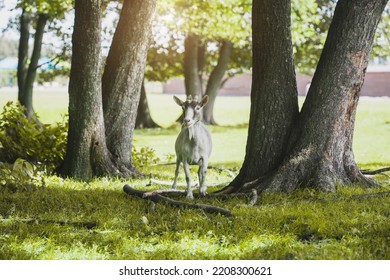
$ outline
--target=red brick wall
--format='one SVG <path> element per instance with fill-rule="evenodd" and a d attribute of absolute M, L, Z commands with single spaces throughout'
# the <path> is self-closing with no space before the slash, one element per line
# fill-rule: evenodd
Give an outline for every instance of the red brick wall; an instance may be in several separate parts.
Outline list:
<path fill-rule="evenodd" d="M 361 91 L 361 95 L 364 96 L 390 96 L 390 72 L 367 72 L 366 74 L 364 83 Z"/>
<path fill-rule="evenodd" d="M 366 75 L 361 94 L 363 96 L 390 96 L 390 72 L 368 72 Z M 250 95 L 251 87 L 251 74 L 244 74 L 229 79 L 219 91 L 219 95 Z M 185 91 L 184 86 L 184 79 L 172 79 L 163 85 L 163 92 L 173 94 L 184 94 Z M 305 95 L 307 86 L 311 80 L 310 76 L 302 74 L 297 74 L 297 86 L 299 95 Z"/>

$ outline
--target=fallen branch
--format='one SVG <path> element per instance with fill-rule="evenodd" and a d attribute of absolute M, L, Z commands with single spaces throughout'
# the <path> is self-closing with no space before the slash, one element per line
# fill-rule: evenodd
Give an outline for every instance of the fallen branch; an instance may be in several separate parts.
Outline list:
<path fill-rule="evenodd" d="M 153 177 L 151 174 L 148 184 L 145 186 L 151 186 L 154 184 L 161 186 L 165 186 L 170 187 L 173 185 L 173 182 L 159 180 L 154 178 Z M 210 187 L 220 187 L 225 186 L 230 183 L 228 182 L 224 182 L 226 183 L 222 183 L 207 185 Z M 195 181 L 192 186 L 193 189 L 195 189 L 199 187 L 199 183 L 196 181 Z M 187 184 L 185 183 L 177 183 L 177 186 L 180 187 L 187 187 Z"/>
<path fill-rule="evenodd" d="M 232 216 L 232 212 L 226 209 L 214 206 L 205 204 L 198 204 L 190 203 L 174 200 L 156 193 L 149 195 L 145 196 L 146 192 L 138 190 L 135 189 L 128 185 L 125 185 L 123 189 L 125 193 L 129 195 L 138 197 L 144 199 L 149 199 L 153 201 L 155 203 L 163 201 L 175 207 L 186 208 L 190 208 L 203 210 L 205 212 L 209 213 L 218 214 L 218 213 L 225 216 Z"/>
<path fill-rule="evenodd" d="M 173 182 L 164 181 L 156 179 L 155 179 L 151 177 L 147 186 L 152 186 L 152 184 L 156 184 L 162 186 L 167 186 L 171 187 L 173 183 Z M 177 183 L 177 186 L 181 187 L 185 187 L 188 186 L 184 183 Z M 196 181 L 191 188 L 195 188 L 198 187 L 198 183 Z"/>
<path fill-rule="evenodd" d="M 154 190 L 149 192 L 145 192 L 143 195 L 143 198 L 145 198 L 158 194 L 162 195 L 177 196 L 185 196 L 186 194 L 186 190 L 182 190 L 168 189 L 161 189 L 159 190 Z"/>
<path fill-rule="evenodd" d="M 365 175 L 371 175 L 382 174 L 382 173 L 390 171 L 390 167 L 386 167 L 384 168 L 383 168 L 375 170 L 361 170 L 361 172 Z"/>

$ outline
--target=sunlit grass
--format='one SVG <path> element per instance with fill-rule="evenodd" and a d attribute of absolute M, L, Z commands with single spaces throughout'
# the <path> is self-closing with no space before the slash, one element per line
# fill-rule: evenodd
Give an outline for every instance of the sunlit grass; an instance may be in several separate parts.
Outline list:
<path fill-rule="evenodd" d="M 388 195 L 359 198 L 355 196 L 390 191 L 389 178 L 378 174 L 377 178 L 382 184 L 381 188 L 365 189 L 357 186 L 337 188 L 337 194 L 323 193 L 305 189 L 290 194 L 280 193 L 263 193 L 254 207 L 244 206 L 248 199 L 241 197 L 233 197 L 226 200 L 209 198 L 197 199 L 197 203 L 209 203 L 232 211 L 233 217 L 208 214 L 198 210 L 178 209 L 164 203 L 157 204 L 155 215 L 151 212 L 147 201 L 125 195 L 122 185 L 127 184 L 139 189 L 152 190 L 162 187 L 156 185 L 148 186 L 148 176 L 143 179 L 120 180 L 113 178 L 104 178 L 83 182 L 51 176 L 44 179 L 46 187 L 30 192 L 0 192 L 0 259 L 386 259 L 390 259 L 390 201 Z M 390 100 L 362 98 L 358 110 L 354 145 L 356 157 L 363 168 L 372 169 L 390 165 Z M 211 161 L 211 165 L 240 169 L 245 152 L 249 104 L 249 97 L 220 97 L 217 102 L 216 119 L 222 126 L 211 127 L 214 145 Z M 138 147 L 148 146 L 154 149 L 163 162 L 168 160 L 165 155 L 174 154 L 174 142 L 180 127 L 172 124 L 180 113 L 180 109 L 172 100 L 172 95 L 153 94 L 148 97 L 154 119 L 165 128 L 157 130 L 136 130 L 134 144 Z M 53 122 L 61 119 L 61 114 L 66 112 L 67 96 L 63 93 L 41 92 L 35 96 L 36 110 L 44 122 Z M 140 168 L 146 174 L 152 174 L 158 179 L 171 182 L 174 172 L 173 164 Z M 232 180 L 228 173 L 210 169 L 207 178 L 209 184 L 227 183 Z M 0 107 L 12 96 L 0 93 Z M 186 182 L 182 171 L 179 177 L 180 182 Z M 192 176 L 196 177 L 196 169 L 192 169 Z M 210 192 L 217 190 L 211 186 Z"/>
<path fill-rule="evenodd" d="M 299 190 L 291 194 L 279 193 L 261 195 L 259 201 L 254 207 L 244 206 L 246 199 L 237 197 L 226 200 L 207 198 L 197 200 L 198 203 L 211 203 L 231 210 L 234 216 L 228 217 L 203 213 L 198 210 L 180 209 L 161 203 L 157 204 L 155 213 L 150 212 L 147 201 L 126 195 L 121 189 L 126 182 L 136 188 L 147 189 L 157 188 L 147 186 L 148 180 L 135 180 L 125 181 L 105 178 L 85 183 L 53 177 L 48 177 L 46 188 L 34 192 L 0 193 L 0 213 L 2 217 L 0 224 L 0 259 L 388 259 L 390 255 L 388 247 L 390 226 L 389 198 L 385 196 L 355 198 L 354 195 L 390 191 L 390 184 L 384 180 L 382 189 L 363 189 L 359 187 L 339 187 L 337 194 L 321 193 L 311 190 Z M 160 174 L 163 180 L 173 173 L 173 166 L 159 166 L 145 170 Z M 227 178 L 214 170 L 209 171 L 210 184 Z M 97 227 L 89 228 L 72 222 L 95 222 Z M 40 219 L 34 222 L 27 222 L 32 219 Z"/>

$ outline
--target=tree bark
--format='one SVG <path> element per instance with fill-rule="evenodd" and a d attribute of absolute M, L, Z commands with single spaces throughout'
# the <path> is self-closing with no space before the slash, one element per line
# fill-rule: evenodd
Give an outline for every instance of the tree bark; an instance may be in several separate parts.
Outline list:
<path fill-rule="evenodd" d="M 46 25 L 49 17 L 45 14 L 39 14 L 34 38 L 34 44 L 32 53 L 30 61 L 24 81 L 23 89 L 20 93 L 19 98 L 20 103 L 26 108 L 26 116 L 30 117 L 34 114 L 33 103 L 33 88 L 36 75 L 38 67 L 38 62 L 41 54 L 41 50 L 43 41 L 43 37 Z"/>
<path fill-rule="evenodd" d="M 148 47 L 148 41 L 151 29 L 151 22 L 156 3 L 156 0 L 125 0 L 123 4 L 120 17 L 113 39 L 107 59 L 102 80 L 103 99 L 104 119 L 105 123 L 107 144 L 108 148 L 115 158 L 115 160 L 122 163 L 133 175 L 137 174 L 132 161 L 131 152 L 133 133 L 135 126 L 138 105 L 140 98 L 140 92 L 143 79 Z"/>
<path fill-rule="evenodd" d="M 291 7 L 291 0 L 281 1 L 253 1 L 253 18 L 252 22 L 253 34 L 253 75 L 251 95 L 251 108 L 245 159 L 238 175 L 230 185 L 229 189 L 239 190 L 244 184 L 267 174 L 274 169 L 281 163 L 286 152 L 286 148 L 294 122 L 298 114 L 298 103 L 296 83 L 293 61 L 293 52 L 290 27 Z"/>
<path fill-rule="evenodd" d="M 101 21 L 102 13 L 100 1 L 90 0 L 75 0 L 75 19 L 74 30 L 72 40 L 72 56 L 69 89 L 69 121 L 68 140 L 65 160 L 60 171 L 61 175 L 81 179 L 87 179 L 97 176 L 101 176 L 115 174 L 116 170 L 110 159 L 110 156 L 106 144 L 104 123 L 103 118 L 101 84 Z"/>
<path fill-rule="evenodd" d="M 272 186 L 277 189 L 285 189 L 291 191 L 299 185 L 316 187 L 328 191 L 334 191 L 337 184 L 347 185 L 353 183 L 371 186 L 373 182 L 364 177 L 356 163 L 352 149 L 352 145 L 355 117 L 359 96 L 373 43 L 375 31 L 388 0 L 377 1 L 373 0 L 356 1 L 348 0 L 340 0 L 337 5 L 325 45 L 306 100 L 301 112 L 297 129 L 299 135 L 289 156 L 281 167 L 278 175 L 273 179 Z M 288 173 L 289 181 L 281 183 L 280 179 L 286 180 Z"/>
<path fill-rule="evenodd" d="M 209 101 L 203 109 L 203 122 L 207 124 L 214 125 L 218 125 L 214 118 L 214 107 L 216 98 L 218 93 L 218 89 L 220 88 L 222 81 L 224 75 L 225 75 L 228 65 L 230 59 L 231 53 L 233 47 L 233 43 L 224 39 L 220 48 L 218 61 L 216 66 L 211 73 L 208 80 L 205 95 L 209 95 Z"/>
<path fill-rule="evenodd" d="M 31 18 L 28 12 L 23 9 L 20 19 L 20 34 L 18 52 L 18 65 L 17 69 L 18 89 L 18 97 L 19 103 L 22 98 L 24 92 L 24 88 L 27 71 L 28 52 L 29 46 L 29 41 L 31 22 Z"/>
<path fill-rule="evenodd" d="M 256 160 L 257 168 L 265 171 L 250 176 L 242 171 L 249 170 L 245 161 L 241 173 L 224 192 L 235 191 L 249 191 L 252 187 L 262 192 L 266 189 L 292 191 L 299 186 L 312 187 L 327 191 L 335 191 L 336 184 L 344 184 L 358 183 L 369 186 L 373 183 L 362 175 L 355 161 L 352 149 L 352 141 L 356 109 L 360 92 L 373 43 L 374 34 L 382 13 L 388 1 L 366 0 L 359 1 L 349 0 L 340 0 L 337 5 L 325 45 L 307 97 L 300 114 L 295 123 L 288 122 L 286 128 L 293 133 L 288 137 L 286 142 L 280 143 L 279 150 L 283 151 L 277 165 L 267 165 L 268 161 L 261 157 Z M 269 91 L 255 81 L 258 76 L 254 75 L 252 94 L 252 100 L 256 98 L 255 92 L 260 89 L 263 96 Z M 250 136 L 257 131 L 264 133 L 266 138 L 270 137 L 270 132 L 266 130 L 267 126 L 253 126 L 250 123 L 249 132 Z M 262 108 L 258 105 L 252 106 L 251 119 L 260 118 L 268 108 Z M 268 77 L 263 83 L 274 80 L 275 83 L 281 83 L 287 77 L 284 75 Z M 251 144 L 252 139 L 249 135 L 246 160 L 257 150 Z M 259 63 L 254 55 L 254 71 L 259 71 L 260 66 L 265 73 L 264 62 Z M 260 149 L 274 149 L 268 143 L 255 141 Z M 277 10 L 271 10 L 263 20 L 275 22 L 272 18 Z M 258 29 L 254 29 L 254 52 L 258 52 L 260 47 L 256 45 Z M 262 48 L 264 55 L 275 58 L 270 50 Z M 272 101 L 264 99 L 265 106 L 272 108 Z M 277 130 L 277 123 L 270 121 L 271 127 Z M 280 110 L 273 113 L 284 115 L 287 111 Z M 276 1 L 265 1 L 277 8 Z M 253 19 L 257 21 L 256 16 L 262 14 L 255 11 Z M 272 120 L 272 116 L 268 115 L 266 119 Z M 297 111 L 294 104 L 293 112 Z M 254 168 L 250 165 L 249 171 Z"/>
<path fill-rule="evenodd" d="M 136 121 L 135 128 L 139 129 L 146 128 L 156 128 L 161 127 L 156 123 L 155 123 L 151 116 L 148 104 L 145 87 L 144 82 L 142 82 L 140 100 L 138 107 Z"/>
<path fill-rule="evenodd" d="M 204 93 L 204 86 L 203 81 L 204 83 L 203 77 L 204 79 L 204 70 L 206 62 L 206 44 L 201 44 L 199 41 L 198 45 L 197 56 L 197 64 L 199 81 L 200 93 L 199 100 L 201 100 L 200 96 L 201 97 L 203 97 Z"/>
<path fill-rule="evenodd" d="M 199 40 L 198 36 L 193 34 L 188 34 L 185 40 L 184 67 L 185 85 L 186 95 L 199 100 L 201 99 L 201 92 L 202 92 L 200 79 L 199 76 L 200 71 L 198 66 L 199 60 L 198 54 L 199 48 Z"/>

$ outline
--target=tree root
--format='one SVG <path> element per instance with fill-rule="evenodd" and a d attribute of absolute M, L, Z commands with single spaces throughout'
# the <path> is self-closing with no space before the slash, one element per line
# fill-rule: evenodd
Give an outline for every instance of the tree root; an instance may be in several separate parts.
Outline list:
<path fill-rule="evenodd" d="M 123 189 L 125 193 L 129 195 L 138 197 L 143 199 L 147 199 L 152 201 L 155 203 L 163 201 L 175 207 L 184 208 L 189 208 L 202 210 L 207 213 L 220 214 L 226 216 L 232 216 L 232 212 L 226 209 L 214 206 L 205 204 L 198 204 L 190 203 L 174 200 L 156 193 L 149 193 L 145 196 L 146 192 L 137 190 L 133 188 L 126 184 Z"/>

